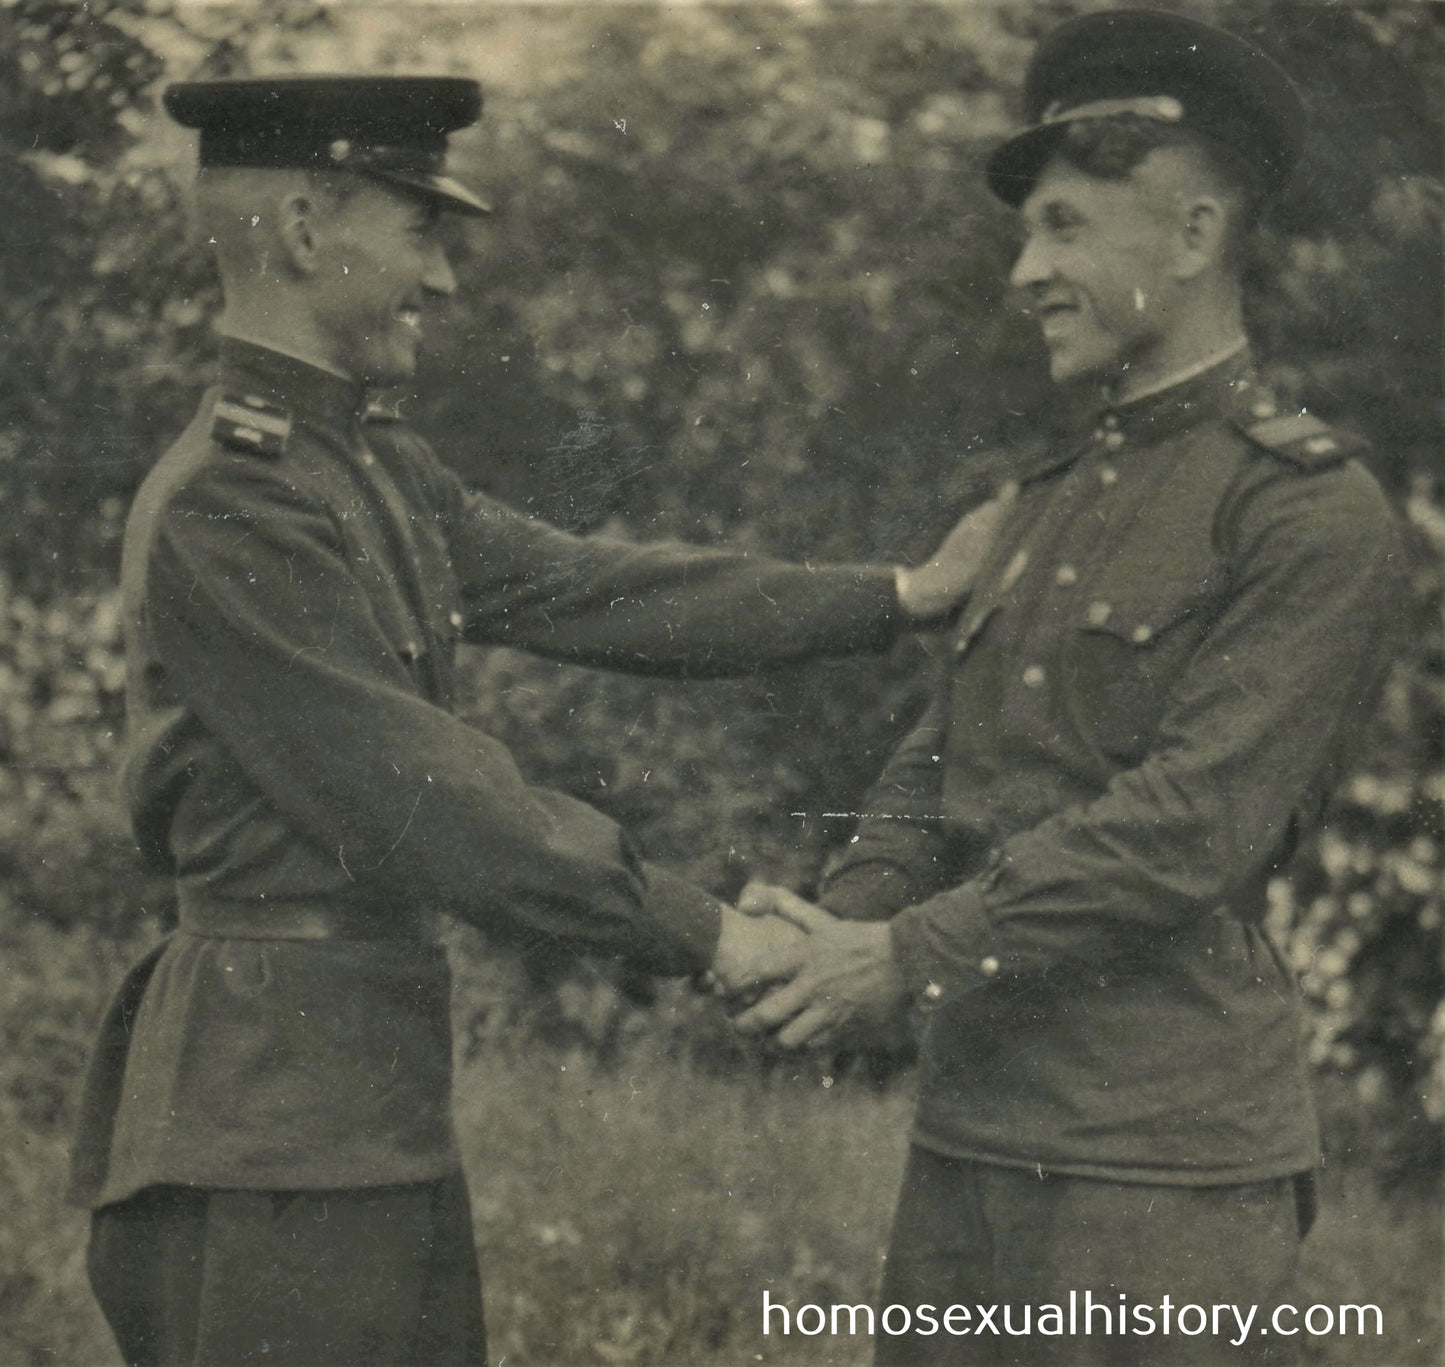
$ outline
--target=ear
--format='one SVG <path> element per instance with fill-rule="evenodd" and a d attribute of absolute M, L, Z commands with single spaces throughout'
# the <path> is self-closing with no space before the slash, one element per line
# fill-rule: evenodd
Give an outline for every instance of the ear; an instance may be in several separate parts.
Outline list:
<path fill-rule="evenodd" d="M 319 220 L 316 202 L 313 196 L 304 191 L 295 190 L 282 197 L 277 206 L 277 239 L 280 245 L 282 257 L 291 268 L 301 275 L 312 275 L 318 268 L 318 246 L 316 232 Z"/>
<path fill-rule="evenodd" d="M 1222 258 L 1228 226 L 1226 205 L 1214 195 L 1200 194 L 1186 201 L 1178 239 L 1178 251 L 1174 275 L 1180 281 L 1194 279 Z"/>

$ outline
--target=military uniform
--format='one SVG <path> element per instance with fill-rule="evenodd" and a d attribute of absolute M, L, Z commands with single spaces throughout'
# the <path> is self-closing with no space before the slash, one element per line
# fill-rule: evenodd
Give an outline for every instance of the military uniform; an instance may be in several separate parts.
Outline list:
<path fill-rule="evenodd" d="M 878 1363 L 1088 1364 L 1292 1360 L 1293 1339 L 1255 1332 L 1240 1348 L 1157 1328 L 1161 1300 L 1262 1307 L 1288 1301 L 1318 1148 L 1293 974 L 1263 931 L 1267 892 L 1339 779 L 1346 745 L 1368 721 L 1388 662 L 1403 580 L 1398 524 L 1349 437 L 1262 390 L 1243 342 L 1124 404 L 1103 401 L 1091 428 L 1037 458 L 950 640 L 929 707 L 863 805 L 873 815 L 827 872 L 820 901 L 839 916 L 890 917 L 893 956 L 922 1015 L 922 1078 L 911 1155 L 889 1247 L 882 1302 L 1015 1306 L 1011 1335 L 879 1337 Z M 1002 146 L 988 166 L 994 192 L 1018 207 L 1074 122 L 1097 119 L 1188 125 L 1270 175 L 1285 174 L 1301 135 L 1298 101 L 1274 66 L 1232 37 L 1166 14 L 1122 11 L 1091 14 L 1051 33 L 1030 69 L 1024 96 L 1036 125 Z M 1023 1306 L 1066 1305 L 1087 1291 L 1113 1313 L 1138 1302 L 1156 1309 L 1153 1334 L 1051 1326 L 1017 1340 Z M 1039 294 L 1070 298 L 1070 284 L 1039 270 Z"/>
<path fill-rule="evenodd" d="M 923 1078 L 913 1140 L 926 1154 L 1029 1174 L 1216 1190 L 1291 1177 L 1314 1167 L 1319 1148 L 1302 1054 L 1294 977 L 1262 930 L 1267 890 L 1338 779 L 1341 752 L 1368 718 L 1386 664 L 1402 582 L 1397 522 L 1372 479 L 1353 458 L 1360 445 L 1307 415 L 1279 412 L 1242 355 L 1131 405 L 1104 408 L 1087 439 L 1047 455 L 1029 478 L 962 618 L 930 707 L 864 804 L 872 817 L 828 873 L 821 902 L 845 917 L 892 915 L 894 952 L 924 1013 Z"/>
<path fill-rule="evenodd" d="M 72 1194 L 85 1205 L 109 1206 L 157 1184 L 225 1190 L 303 1191 L 435 1182 L 459 1169 L 450 1113 L 449 976 L 435 921 L 443 911 L 527 945 L 560 940 L 672 975 L 706 968 L 716 943 L 718 906 L 706 893 L 636 858 L 620 828 L 585 803 L 528 785 L 503 746 L 451 714 L 457 641 L 513 646 L 567 660 L 661 675 L 717 675 L 821 652 L 879 647 L 891 637 L 897 608 L 891 573 L 876 568 L 799 568 L 741 554 L 573 537 L 464 490 L 413 431 L 397 422 L 367 418 L 359 386 L 270 350 L 227 340 L 220 387 L 142 486 L 128 524 L 122 572 L 129 670 L 126 800 L 144 852 L 177 880 L 179 930 L 134 970 L 106 1021 L 80 1124 Z"/>
<path fill-rule="evenodd" d="M 271 349 L 227 339 L 219 385 L 142 485 L 128 521 L 121 569 L 129 672 L 125 797 L 143 853 L 176 880 L 179 928 L 129 974 L 103 1024 L 82 1105 L 71 1196 L 95 1209 L 91 1275 L 128 1362 L 281 1362 L 478 1363 L 484 1355 L 474 1248 L 450 1112 L 449 975 L 435 920 L 443 912 L 525 945 L 561 942 L 671 975 L 707 968 L 718 941 L 719 905 L 700 889 L 640 860 L 617 825 L 584 803 L 528 784 L 503 745 L 453 715 L 457 642 L 517 647 L 567 661 L 666 676 L 720 675 L 824 653 L 883 647 L 899 623 L 893 573 L 876 567 L 788 567 L 761 557 L 566 535 L 465 490 L 408 426 L 368 412 L 363 385 Z M 323 80 L 172 88 L 171 112 L 202 127 L 203 164 L 341 167 L 477 213 L 482 203 L 440 173 L 446 129 L 476 117 L 473 82 Z"/>
<path fill-rule="evenodd" d="M 82 1144 L 78 1196 L 100 1205 L 156 1182 L 293 1189 L 429 1179 L 456 1165 L 448 1111 L 449 1040 L 445 957 L 436 944 L 434 914 L 445 911 L 524 942 L 560 939 L 664 973 L 689 973 L 710 963 L 718 920 L 714 899 L 634 857 L 620 829 L 588 805 L 526 784 L 502 745 L 451 715 L 455 645 L 462 638 L 656 674 L 717 674 L 830 649 L 862 649 L 888 640 L 895 609 L 891 575 L 876 569 L 790 567 L 743 555 L 575 538 L 466 492 L 408 427 L 362 419 L 365 399 L 358 386 L 272 351 L 227 341 L 222 386 L 144 484 L 128 525 L 123 577 L 130 671 L 125 797 L 145 853 L 177 878 L 181 932 L 163 948 L 135 1009 L 114 1137 Z M 246 411 L 288 432 L 272 451 L 230 430 Z M 106 1136 L 98 1116 L 83 1128 L 86 1141 Z"/>
<path fill-rule="evenodd" d="M 946 681 L 867 803 L 910 819 L 866 822 L 828 879 L 828 905 L 857 914 L 872 904 L 901 909 L 893 922 L 896 950 L 930 1015 L 919 1134 L 948 1151 L 1070 1172 L 1143 1180 L 1161 1171 L 1198 1184 L 1290 1173 L 1312 1165 L 1317 1149 L 1297 1053 L 1291 977 L 1261 932 L 1266 889 L 1329 794 L 1343 743 L 1361 726 L 1381 676 L 1400 579 L 1394 517 L 1344 439 L 1308 419 L 1258 420 L 1252 413 L 1274 409 L 1240 358 L 1137 404 L 1102 412 L 1095 434 L 1026 486 L 953 639 Z M 1157 1029 L 1139 1034 L 1144 1005 Z M 1010 1030 L 998 1034 L 997 1011 L 1009 1012 Z"/>

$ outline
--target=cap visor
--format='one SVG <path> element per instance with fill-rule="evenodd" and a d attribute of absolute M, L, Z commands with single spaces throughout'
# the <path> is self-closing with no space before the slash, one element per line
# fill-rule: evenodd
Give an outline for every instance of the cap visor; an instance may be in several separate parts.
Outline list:
<path fill-rule="evenodd" d="M 367 173 L 385 181 L 401 186 L 438 204 L 440 208 L 470 216 L 487 216 L 493 212 L 491 205 L 478 197 L 458 181 L 448 176 L 409 175 L 399 172 L 368 169 Z"/>

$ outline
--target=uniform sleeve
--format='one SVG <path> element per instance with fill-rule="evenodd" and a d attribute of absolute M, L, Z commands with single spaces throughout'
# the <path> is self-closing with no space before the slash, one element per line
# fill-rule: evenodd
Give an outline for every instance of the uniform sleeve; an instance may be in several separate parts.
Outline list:
<path fill-rule="evenodd" d="M 1185 669 L 1145 760 L 1117 774 L 1095 801 L 1060 813 L 1003 843 L 991 872 L 901 912 L 892 923 L 894 948 L 911 982 L 964 989 L 995 973 L 1036 974 L 1069 961 L 1098 969 L 1181 921 L 1210 912 L 1264 882 L 1288 851 L 1297 820 L 1315 815 L 1334 785 L 1346 741 L 1369 723 L 1381 680 L 1392 656 L 1401 607 L 1403 555 L 1397 523 L 1371 479 L 1355 466 L 1307 477 L 1282 475 L 1252 488 L 1232 512 L 1232 585 L 1223 612 Z"/>
<path fill-rule="evenodd" d="M 744 673 L 763 664 L 883 650 L 902 623 L 892 570 L 878 566 L 789 564 L 743 551 L 716 551 L 670 542 L 637 545 L 601 536 L 575 536 L 520 514 L 485 496 L 462 493 L 457 485 L 447 501 L 448 540 L 463 599 L 466 638 L 477 643 L 506 645 L 578 663 L 651 674 L 705 677 Z"/>
<path fill-rule="evenodd" d="M 849 920 L 882 920 L 936 892 L 947 877 L 947 846 L 941 822 L 944 732 L 942 699 L 935 693 L 934 701 L 892 755 L 878 782 L 865 794 L 857 828 L 848 845 L 828 862 L 820 890 L 819 903 L 833 914 Z"/>
<path fill-rule="evenodd" d="M 252 779 L 304 836 L 341 862 L 355 882 L 394 905 L 438 908 L 513 937 L 557 937 L 582 948 L 618 955 L 656 972 L 687 972 L 710 963 L 718 931 L 718 904 L 697 888 L 638 862 L 619 828 L 595 809 L 564 795 L 528 785 L 503 745 L 419 697 L 374 615 L 375 584 L 362 579 L 368 567 L 348 558 L 329 512 L 253 462 L 237 459 L 180 489 L 159 513 L 147 570 L 145 621 L 156 659 L 204 726 L 225 744 Z"/>

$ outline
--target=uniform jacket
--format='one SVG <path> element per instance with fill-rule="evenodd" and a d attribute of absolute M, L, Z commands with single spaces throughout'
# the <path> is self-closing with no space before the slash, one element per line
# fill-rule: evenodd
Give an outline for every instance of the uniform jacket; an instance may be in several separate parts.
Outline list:
<path fill-rule="evenodd" d="M 143 853 L 177 880 L 180 929 L 130 976 L 108 1015 L 90 1074 L 72 1178 L 75 1199 L 100 1205 L 158 1181 L 223 1187 L 314 1188 L 429 1180 L 453 1168 L 447 968 L 433 920 L 442 911 L 523 943 L 550 940 L 622 957 L 661 974 L 694 971 L 710 962 L 717 934 L 718 905 L 701 890 L 638 860 L 618 826 L 585 803 L 528 784 L 503 745 L 451 714 L 458 641 L 514 646 L 571 661 L 665 675 L 716 675 L 825 652 L 876 648 L 890 640 L 896 608 L 892 575 L 879 569 L 795 567 L 741 554 L 573 537 L 466 491 L 405 425 L 362 420 L 363 394 L 350 382 L 259 347 L 227 342 L 221 386 L 143 484 L 127 526 L 122 573 L 129 671 L 126 800 Z"/>
<path fill-rule="evenodd" d="M 1294 979 L 1261 929 L 1268 887 L 1337 780 L 1343 744 L 1368 723 L 1400 613 L 1401 553 L 1396 520 L 1347 439 L 1306 415 L 1278 413 L 1239 357 L 1169 390 L 1102 413 L 1088 437 L 1047 453 L 1026 484 L 955 633 L 944 643 L 933 702 L 864 805 L 871 816 L 828 876 L 822 901 L 848 917 L 892 916 L 893 947 L 926 1017 L 916 1141 L 953 1156 L 1112 1179 L 1207 1184 L 1271 1178 L 1312 1166 L 1318 1146 L 1302 1062 Z"/>

